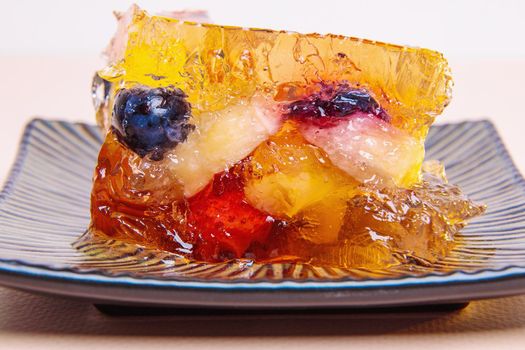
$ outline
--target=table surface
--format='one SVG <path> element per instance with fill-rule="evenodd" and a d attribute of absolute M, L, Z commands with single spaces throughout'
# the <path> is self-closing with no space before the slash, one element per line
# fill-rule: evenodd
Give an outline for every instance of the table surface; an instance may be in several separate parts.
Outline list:
<path fill-rule="evenodd" d="M 210 316 L 180 317 L 109 317 L 98 312 L 92 305 L 79 301 L 30 294 L 23 292 L 0 288 L 0 348 L 10 349 L 59 348 L 110 348 L 143 349 L 151 345 L 189 349 L 221 348 L 228 349 L 246 348 L 257 349 L 285 348 L 289 349 L 350 348 L 408 348 L 424 346 L 428 349 L 454 347 L 484 349 L 503 347 L 521 349 L 525 348 L 525 296 L 473 302 L 466 309 L 446 314 L 403 314 L 387 317 L 372 315 L 322 315 L 314 317 L 307 315 L 288 315 L 229 317 Z M 102 64 L 98 57 L 82 56 L 4 56 L 0 57 L 0 98 L 2 109 L 0 116 L 0 176 L 5 176 L 14 158 L 23 127 L 34 116 L 77 121 L 93 122 L 93 115 L 89 91 L 92 72 Z M 525 72 L 525 59 L 499 60 L 457 58 L 450 61 L 455 78 L 454 100 L 437 122 L 447 122 L 487 118 L 494 122 L 522 173 L 525 168 L 524 136 L 525 122 L 523 107 Z"/>

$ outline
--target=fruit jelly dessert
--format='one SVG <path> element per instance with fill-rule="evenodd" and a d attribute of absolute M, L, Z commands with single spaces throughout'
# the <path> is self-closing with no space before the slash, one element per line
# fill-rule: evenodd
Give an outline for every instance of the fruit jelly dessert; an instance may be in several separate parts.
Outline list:
<path fill-rule="evenodd" d="M 134 5 L 127 13 L 119 15 L 119 29 L 108 50 L 108 66 L 97 73 L 94 84 L 98 122 L 106 134 L 95 172 L 91 203 L 92 233 L 165 250 L 197 260 L 218 261 L 243 258 L 264 261 L 295 261 L 344 267 L 380 268 L 403 263 L 434 262 L 446 255 L 454 245 L 454 237 L 470 217 L 483 213 L 484 207 L 473 203 L 455 186 L 448 184 L 442 166 L 436 161 L 424 162 L 424 141 L 431 123 L 449 102 L 451 81 L 446 60 L 438 53 L 426 49 L 412 48 L 334 35 L 304 34 L 193 23 L 160 16 L 151 16 Z"/>

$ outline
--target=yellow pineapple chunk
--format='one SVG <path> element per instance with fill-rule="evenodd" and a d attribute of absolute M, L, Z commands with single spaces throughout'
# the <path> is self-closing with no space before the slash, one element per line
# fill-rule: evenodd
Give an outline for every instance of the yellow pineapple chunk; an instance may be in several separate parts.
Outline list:
<path fill-rule="evenodd" d="M 307 144 L 291 122 L 287 122 L 279 132 L 257 148 L 250 159 L 245 190 L 246 199 L 253 206 L 276 217 L 294 222 L 303 238 L 320 243 L 336 241 L 346 208 L 346 201 L 353 197 L 357 181 L 333 165 L 323 151 L 312 145 Z"/>

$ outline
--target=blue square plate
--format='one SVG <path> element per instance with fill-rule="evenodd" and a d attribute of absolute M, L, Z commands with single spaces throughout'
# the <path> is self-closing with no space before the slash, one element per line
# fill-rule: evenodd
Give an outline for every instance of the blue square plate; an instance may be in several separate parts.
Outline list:
<path fill-rule="evenodd" d="M 427 142 L 427 158 L 443 160 L 451 182 L 458 184 L 475 200 L 488 205 L 487 213 L 472 222 L 461 234 L 462 243 L 440 264 L 413 269 L 393 268 L 370 272 L 357 269 L 338 269 L 300 264 L 252 264 L 243 262 L 214 264 L 191 263 L 174 255 L 116 241 L 87 242 L 81 238 L 89 223 L 89 201 L 92 173 L 101 142 L 101 135 L 95 126 L 57 121 L 35 120 L 26 128 L 16 163 L 0 196 L 0 284 L 31 291 L 82 298 L 99 303 L 115 303 L 131 305 L 254 308 L 374 307 L 463 302 L 476 299 L 525 293 L 525 182 L 513 164 L 492 124 L 486 121 L 433 126 Z"/>

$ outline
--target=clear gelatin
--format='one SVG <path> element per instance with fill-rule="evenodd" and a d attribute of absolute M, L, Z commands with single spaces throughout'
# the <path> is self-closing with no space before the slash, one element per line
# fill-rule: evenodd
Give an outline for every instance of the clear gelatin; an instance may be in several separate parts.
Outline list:
<path fill-rule="evenodd" d="M 458 188 L 448 183 L 438 162 L 424 162 L 424 139 L 432 122 L 449 101 L 451 81 L 446 60 L 438 52 L 334 35 L 306 34 L 195 23 L 162 16 L 151 16 L 134 5 L 126 14 L 119 15 L 119 29 L 108 51 L 108 66 L 98 72 L 93 87 L 99 123 L 106 134 L 95 172 L 91 203 L 92 233 L 180 254 L 190 259 L 214 262 L 235 259 L 306 262 L 337 267 L 381 268 L 401 264 L 437 262 L 453 248 L 456 236 L 467 220 L 482 213 L 485 207 L 472 203 Z"/>

